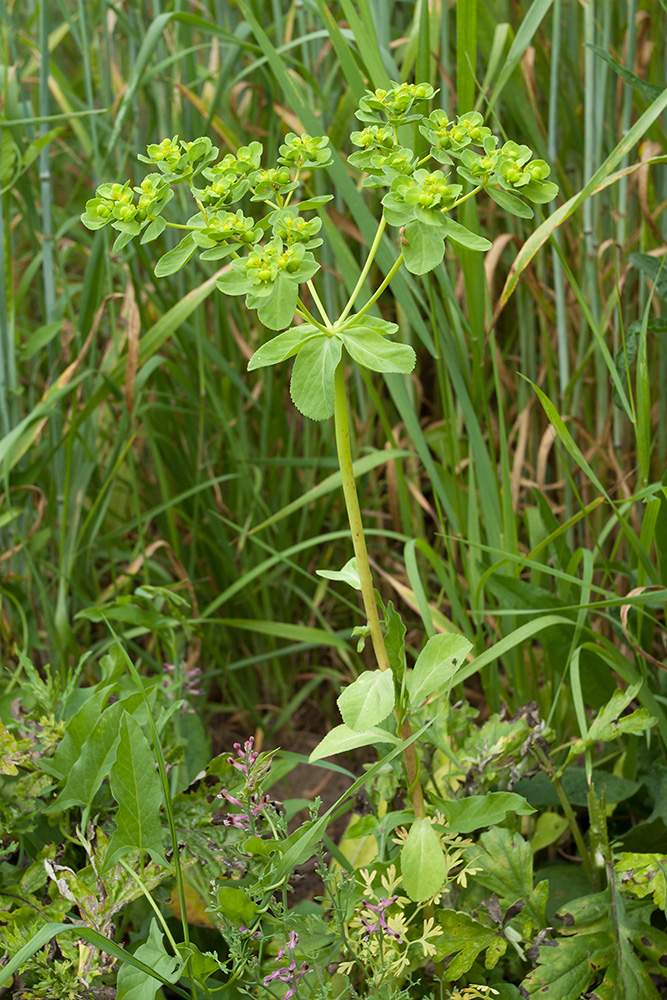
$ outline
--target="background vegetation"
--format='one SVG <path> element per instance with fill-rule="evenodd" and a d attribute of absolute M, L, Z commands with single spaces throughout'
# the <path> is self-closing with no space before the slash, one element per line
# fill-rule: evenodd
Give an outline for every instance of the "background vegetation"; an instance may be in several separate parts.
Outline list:
<path fill-rule="evenodd" d="M 209 134 L 225 153 L 257 137 L 272 150 L 287 129 L 327 132 L 338 155 L 331 173 L 337 198 L 322 214 L 327 241 L 322 284 L 325 305 L 344 302 L 373 229 L 374 205 L 345 161 L 354 108 L 365 86 L 417 77 L 440 87 L 442 107 L 461 112 L 474 107 L 553 164 L 563 203 L 574 197 L 576 207 L 538 251 L 521 250 L 524 269 L 515 284 L 516 257 L 533 225 L 488 208 L 480 225 L 495 245 L 485 260 L 451 254 L 433 276 L 403 279 L 381 306 L 421 357 L 414 378 L 358 379 L 355 447 L 382 591 L 431 633 L 451 623 L 472 640 L 483 669 L 465 693 L 491 710 L 535 700 L 566 740 L 622 679 L 647 678 L 642 697 L 666 738 L 664 588 L 667 581 L 667 501 L 662 480 L 667 454 L 667 363 L 663 260 L 667 187 L 664 95 L 667 11 L 656 1 L 577 4 L 563 0 L 403 3 L 388 0 L 161 4 L 3 1 L 0 106 L 0 400 L 2 491 L 1 644 L 7 676 L 19 669 L 18 650 L 60 673 L 91 649 L 96 660 L 110 639 L 89 608 L 130 596 L 143 584 L 173 587 L 191 602 L 186 645 L 172 648 L 158 613 L 151 630 L 121 607 L 114 616 L 131 649 L 150 668 L 173 656 L 201 666 L 211 708 L 275 735 L 305 702 L 325 705 L 340 676 L 360 670 L 349 610 L 314 570 L 342 565 L 350 554 L 334 472 L 332 427 L 305 422 L 288 402 L 287 366 L 246 374 L 246 361 L 264 335 L 239 302 L 214 293 L 214 266 L 193 263 L 172 279 L 158 280 L 142 247 L 110 256 L 109 229 L 91 235 L 78 222 L 85 202 L 101 179 L 138 177 L 137 151 L 165 136 Z M 395 254 L 387 240 L 378 261 L 387 270 Z M 16 675 L 4 685 L 4 705 L 12 699 Z"/>

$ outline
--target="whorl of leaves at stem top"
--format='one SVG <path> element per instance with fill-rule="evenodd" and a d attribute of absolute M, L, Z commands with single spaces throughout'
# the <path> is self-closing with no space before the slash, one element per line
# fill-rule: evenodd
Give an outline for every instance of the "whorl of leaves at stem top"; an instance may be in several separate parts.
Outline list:
<path fill-rule="evenodd" d="M 159 258 L 154 271 L 158 277 L 174 274 L 197 252 L 202 260 L 231 259 L 229 268 L 216 284 L 226 294 L 245 296 L 245 307 L 256 310 L 261 323 L 274 331 L 285 330 L 297 314 L 306 322 L 291 328 L 254 354 L 250 369 L 298 356 L 292 378 L 292 398 L 303 414 L 319 420 L 333 413 L 333 375 L 344 347 L 360 365 L 379 372 L 410 372 L 416 359 L 411 347 L 386 340 L 393 324 L 365 314 L 375 298 L 355 315 L 353 298 L 338 323 L 316 319 L 300 299 L 300 286 L 312 279 L 320 267 L 312 252 L 320 246 L 321 218 L 302 215 L 321 208 L 334 195 L 306 196 L 313 170 L 326 168 L 332 161 L 328 137 L 289 132 L 281 145 L 275 166 L 262 166 L 263 146 L 256 141 L 218 159 L 218 150 L 206 136 L 187 143 L 176 136 L 151 145 L 139 159 L 154 169 L 134 188 L 130 182 L 101 184 L 81 219 L 92 231 L 109 225 L 118 232 L 112 251 L 117 253 L 138 235 L 145 244 L 159 237 L 168 225 L 186 231 L 179 243 Z M 460 224 L 450 214 L 462 201 L 483 189 L 505 211 L 525 219 L 533 218 L 529 203 L 547 203 L 555 197 L 558 187 L 547 179 L 551 170 L 544 160 L 533 159 L 530 148 L 510 140 L 501 145 L 478 111 L 466 112 L 450 120 L 442 108 L 427 115 L 420 108 L 437 94 L 429 83 L 391 83 L 388 88 L 365 92 L 355 114 L 364 127 L 350 136 L 355 149 L 346 162 L 363 173 L 362 186 L 386 190 L 381 200 L 385 223 L 400 230 L 400 260 L 413 274 L 424 274 L 442 263 L 446 240 L 470 250 L 485 251 L 491 242 Z M 187 184 L 198 211 L 183 224 L 168 223 L 163 214 L 178 184 Z M 415 124 L 430 148 L 424 154 L 401 144 L 409 124 Z M 245 213 L 239 202 L 248 208 L 264 203 L 262 218 Z"/>

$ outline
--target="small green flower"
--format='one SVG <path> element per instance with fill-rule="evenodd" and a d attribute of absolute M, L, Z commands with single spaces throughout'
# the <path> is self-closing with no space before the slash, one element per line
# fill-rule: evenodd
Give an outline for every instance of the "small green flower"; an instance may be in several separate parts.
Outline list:
<path fill-rule="evenodd" d="M 298 169 L 314 169 L 326 167 L 332 162 L 331 153 L 329 149 L 329 138 L 325 136 L 313 137 L 304 133 L 300 137 L 291 132 L 286 135 L 284 144 L 280 146 L 278 163 Z"/>

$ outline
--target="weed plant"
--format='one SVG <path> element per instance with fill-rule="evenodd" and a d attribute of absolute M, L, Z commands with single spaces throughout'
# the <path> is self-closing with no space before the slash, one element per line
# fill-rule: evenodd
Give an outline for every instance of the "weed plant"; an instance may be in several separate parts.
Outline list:
<path fill-rule="evenodd" d="M 155 282 L 145 245 L 111 256 L 107 226 L 87 244 L 72 235 L 90 183 L 137 173 L 126 163 L 143 136 L 211 135 L 235 156 L 260 138 L 268 149 L 285 142 L 285 132 L 327 134 L 333 157 L 330 207 L 314 202 L 325 242 L 319 295 L 324 317 L 343 314 L 356 290 L 366 301 L 414 239 L 413 215 L 396 224 L 413 228 L 398 246 L 381 232 L 373 239 L 382 191 L 361 189 L 345 139 L 359 96 L 391 79 L 426 80 L 446 109 L 479 107 L 503 144 L 508 133 L 551 161 L 564 203 L 541 223 L 462 201 L 458 223 L 479 239 L 479 224 L 492 243 L 486 274 L 474 246 L 451 248 L 429 277 L 417 265 L 382 300 L 382 322 L 400 326 L 402 356 L 420 356 L 416 375 L 354 376 L 357 418 L 351 427 L 362 509 L 376 511 L 377 529 L 368 531 L 389 623 L 392 598 L 409 619 L 408 653 L 422 649 L 421 628 L 429 638 L 423 653 L 458 631 L 476 658 L 448 678 L 455 691 L 488 706 L 489 722 L 481 730 L 464 709 L 448 710 L 436 726 L 429 710 L 417 730 L 424 780 L 397 765 L 412 736 L 395 733 L 370 781 L 373 814 L 362 831 L 375 877 L 348 860 L 358 837 L 349 830 L 336 858 L 351 878 L 323 866 L 328 896 L 317 921 L 286 913 L 291 871 L 323 836 L 332 810 L 289 835 L 278 823 L 191 849 L 197 822 L 210 833 L 211 813 L 205 788 L 187 793 L 200 804 L 181 826 L 190 831 L 190 855 L 209 865 L 217 880 L 211 919 L 224 934 L 210 959 L 191 940 L 183 917 L 183 945 L 158 911 L 146 918 L 140 957 L 117 954 L 110 941 L 111 916 L 79 913 L 91 951 L 63 950 L 60 975 L 41 960 L 25 989 L 62 996 L 77 971 L 109 978 L 104 950 L 144 977 L 140 991 L 171 980 L 203 995 L 218 977 L 264 991 L 427 993 L 435 983 L 508 996 L 548 991 L 575 999 L 591 988 L 608 996 L 654 996 L 663 947 L 665 403 L 659 391 L 664 382 L 664 10 L 589 3 L 580 17 L 568 5 L 536 3 L 515 23 L 497 6 L 216 4 L 209 14 L 152 13 L 132 8 L 95 22 L 96 12 L 68 6 L 56 26 L 48 5 L 5 10 L 2 232 L 6 267 L 2 311 L 4 513 L 7 573 L 2 583 L 4 658 L 12 670 L 2 699 L 8 792 L 27 806 L 7 815 L 6 877 L 29 912 L 50 878 L 51 902 L 33 923 L 14 903 L 8 952 L 37 954 L 53 934 L 53 922 L 68 918 L 73 897 L 101 892 L 98 875 L 135 887 L 148 906 L 151 890 L 173 871 L 180 885 L 181 914 L 186 914 L 174 798 L 207 762 L 206 736 L 198 719 L 175 708 L 203 663 L 205 687 L 216 678 L 230 714 L 245 710 L 255 726 L 271 730 L 324 683 L 360 675 L 372 663 L 350 636 L 350 603 L 312 571 L 328 566 L 330 581 L 348 556 L 332 456 L 335 441 L 284 406 L 286 383 L 269 369 L 248 380 L 238 352 L 249 358 L 264 338 L 240 303 L 210 295 L 221 275 L 194 263 Z M 128 819 L 128 747 L 142 746 L 144 773 L 162 744 L 182 746 L 146 795 L 171 829 L 172 859 L 145 811 Z M 69 844 L 70 872 L 91 861 L 87 881 L 72 889 L 54 864 L 42 799 L 59 789 L 52 812 Z M 120 680 L 124 667 L 107 622 L 120 632 L 133 657 L 155 670 L 143 700 L 107 714 L 137 688 Z M 208 776 L 250 817 L 264 805 L 261 774 L 251 788 L 231 785 L 224 753 Z M 570 838 L 585 875 L 571 884 L 571 866 L 546 866 L 535 885 L 531 858 Z M 350 967 L 329 983 L 321 978 L 322 942 L 350 941 Z M 106 762 L 68 803 L 67 772 L 78 761 Z M 575 900 L 554 951 L 547 929 L 558 893 Z M 444 864 L 444 895 L 407 860 L 419 842 L 425 870 Z M 112 742 L 94 750 L 87 744 L 96 711 Z M 286 306 L 250 298 L 269 327 Z M 166 232 L 155 233 L 164 261 L 183 257 Z M 119 79 L 128 78 L 114 117 L 94 112 L 112 104 Z M 520 856 L 520 874 L 494 868 L 493 860 Z M 25 34 L 40 38 L 39 51 L 20 47 Z M 55 663 L 44 683 L 31 666 Z M 285 938 L 277 967 L 270 941 Z M 10 712 L 19 690 L 26 718 Z M 313 198 L 327 189 L 313 173 Z"/>

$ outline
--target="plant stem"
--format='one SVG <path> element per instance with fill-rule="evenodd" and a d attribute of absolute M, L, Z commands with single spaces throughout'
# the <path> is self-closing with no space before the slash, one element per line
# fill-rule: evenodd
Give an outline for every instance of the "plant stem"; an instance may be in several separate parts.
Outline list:
<path fill-rule="evenodd" d="M 586 847 L 575 816 L 560 779 L 546 755 L 540 747 L 534 744 L 532 749 L 545 771 L 551 779 L 555 790 L 564 812 L 581 858 L 584 868 L 592 886 L 596 884 L 595 876 L 591 857 Z"/>
<path fill-rule="evenodd" d="M 376 291 L 360 310 L 355 314 L 354 318 L 364 315 L 379 298 L 389 284 L 400 268 L 403 262 L 403 254 L 401 253 L 381 284 Z"/>
<path fill-rule="evenodd" d="M 325 308 L 319 297 L 312 280 L 308 280 L 306 283 L 313 299 L 328 329 L 332 329 L 332 325 Z"/>
<path fill-rule="evenodd" d="M 362 599 L 368 622 L 372 643 L 379 669 L 384 670 L 391 669 L 379 618 L 355 481 L 350 444 L 350 432 L 346 390 L 344 360 L 340 361 L 335 374 L 335 392 L 334 415 L 336 444 L 344 496 L 361 586 Z M 409 792 L 417 818 L 425 818 L 425 809 L 421 785 L 419 779 L 419 767 L 415 747 L 412 743 L 404 752 Z M 402 739 L 409 739 L 412 734 L 408 718 L 402 720 L 402 725 L 397 714 Z"/>
<path fill-rule="evenodd" d="M 339 318 L 339 323 L 343 322 L 349 313 L 357 297 L 363 286 L 377 251 L 383 234 L 386 227 L 386 220 L 383 214 L 381 219 L 362 271 L 346 305 L 343 310 Z"/>

